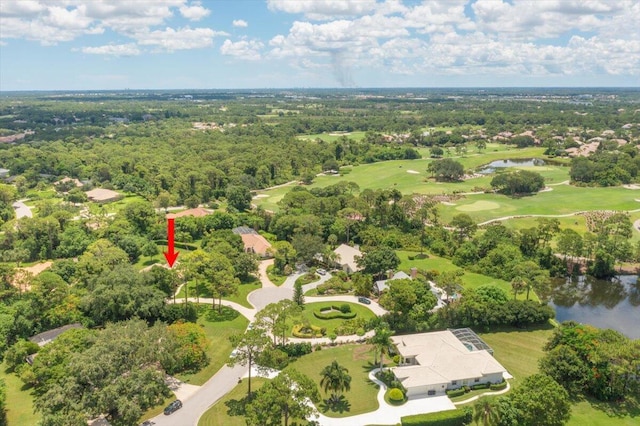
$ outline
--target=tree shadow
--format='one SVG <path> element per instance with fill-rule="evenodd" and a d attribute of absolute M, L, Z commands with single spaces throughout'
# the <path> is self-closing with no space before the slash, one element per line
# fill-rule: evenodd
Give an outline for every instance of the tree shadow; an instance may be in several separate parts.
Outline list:
<path fill-rule="evenodd" d="M 336 400 L 330 399 L 323 400 L 318 406 L 320 410 L 324 413 L 329 412 L 327 411 L 335 412 L 339 413 L 350 412 L 351 406 L 350 402 L 346 399 L 344 395 L 340 395 Z"/>
<path fill-rule="evenodd" d="M 590 397 L 586 397 L 589 404 L 595 409 L 604 413 L 608 416 L 621 418 L 627 416 L 634 417 L 632 418 L 640 417 L 640 397 L 629 396 L 619 401 L 600 401 Z"/>
<path fill-rule="evenodd" d="M 218 322 L 231 321 L 238 317 L 240 314 L 236 311 L 226 306 L 222 306 L 221 312 L 218 312 L 218 306 L 211 310 L 211 305 L 207 305 L 206 310 L 204 314 L 205 320 L 211 322 Z"/>
<path fill-rule="evenodd" d="M 246 410 L 247 406 L 253 398 L 253 394 L 252 396 L 245 396 L 240 399 L 232 399 L 225 402 L 227 409 L 227 414 L 230 416 L 242 416 L 246 415 Z"/>

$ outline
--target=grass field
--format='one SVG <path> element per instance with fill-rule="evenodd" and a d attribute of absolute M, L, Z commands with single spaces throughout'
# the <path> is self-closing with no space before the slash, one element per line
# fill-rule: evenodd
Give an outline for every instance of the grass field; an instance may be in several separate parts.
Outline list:
<path fill-rule="evenodd" d="M 332 142 L 337 140 L 343 136 L 356 141 L 360 141 L 364 138 L 365 132 L 361 131 L 355 131 L 353 132 L 348 132 L 342 133 L 338 132 L 332 133 L 326 133 L 306 135 L 301 135 L 297 136 L 298 139 L 309 140 L 314 141 L 312 140 L 320 139 L 327 142 Z"/>
<path fill-rule="evenodd" d="M 407 256 L 413 256 L 417 253 L 400 250 L 396 252 L 401 261 L 399 269 L 408 273 L 411 267 L 415 267 L 425 270 L 436 270 L 440 272 L 448 271 L 463 270 L 455 265 L 448 259 L 429 254 L 429 257 L 425 259 L 419 259 L 409 260 Z M 509 295 L 511 295 L 511 285 L 507 281 L 471 272 L 465 270 L 465 274 L 461 278 L 464 288 L 476 288 L 482 285 L 494 285 L 504 290 Z M 533 300 L 537 300 L 536 294 L 531 293 L 529 297 Z M 517 299 L 525 299 L 525 294 L 520 294 Z"/>
<path fill-rule="evenodd" d="M 261 288 L 261 282 L 256 278 L 254 281 L 247 283 L 241 283 L 238 287 L 238 292 L 234 295 L 222 297 L 224 300 L 228 300 L 239 304 L 248 308 L 254 308 L 248 301 L 247 298 L 248 294 L 257 289 Z M 205 298 L 211 298 L 212 296 L 211 292 L 207 290 L 206 286 L 202 282 L 199 285 L 199 296 Z M 188 283 L 188 298 L 196 298 L 196 288 L 194 280 Z M 185 296 L 185 289 L 183 286 L 176 296 L 176 300 L 178 301 Z M 217 305 L 217 298 L 216 303 Z"/>
<path fill-rule="evenodd" d="M 6 387 L 6 408 L 7 422 L 8 426 L 36 425 L 40 419 L 40 415 L 34 413 L 33 400 L 33 396 L 30 389 L 24 389 L 22 381 L 15 374 L 6 372 L 6 366 L 3 362 L 0 366 L 0 379 L 4 380 Z"/>
<path fill-rule="evenodd" d="M 343 412 L 334 412 L 321 402 L 317 408 L 324 414 L 330 417 L 345 417 L 373 411 L 378 408 L 377 395 L 378 389 L 377 385 L 368 379 L 368 374 L 373 365 L 374 358 L 370 345 L 344 345 L 331 348 L 325 348 L 302 357 L 289 365 L 286 369 L 293 368 L 307 375 L 316 382 L 320 390 L 321 370 L 335 360 L 348 369 L 349 373 L 352 377 L 350 391 L 343 394 L 348 402 Z M 326 399 L 330 396 L 321 391 L 321 399 Z"/>
<path fill-rule="evenodd" d="M 358 304 L 343 302 L 316 302 L 314 303 L 306 303 L 301 315 L 291 321 L 291 326 L 308 320 L 312 326 L 325 327 L 328 335 L 334 331 L 336 327 L 340 326 L 345 320 L 341 319 L 331 319 L 329 320 L 316 318 L 313 314 L 314 311 L 325 307 L 338 306 L 345 304 L 351 306 L 351 312 L 354 312 L 358 315 L 354 318 L 363 318 L 367 320 L 374 318 L 376 316 L 367 308 Z M 287 330 L 291 338 L 291 327 Z"/>
<path fill-rule="evenodd" d="M 232 346 L 229 340 L 229 336 L 244 331 L 248 324 L 248 320 L 235 311 L 227 307 L 223 307 L 223 316 L 218 316 L 217 310 L 211 310 L 209 306 L 201 306 L 198 322 L 203 328 L 209 341 L 209 345 L 207 351 L 210 361 L 209 365 L 197 373 L 185 374 L 180 374 L 176 376 L 181 380 L 194 385 L 202 385 L 226 363 L 232 350 Z"/>

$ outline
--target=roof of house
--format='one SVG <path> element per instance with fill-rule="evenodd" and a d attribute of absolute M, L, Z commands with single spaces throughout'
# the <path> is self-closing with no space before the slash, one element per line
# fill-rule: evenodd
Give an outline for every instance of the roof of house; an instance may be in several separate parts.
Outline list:
<path fill-rule="evenodd" d="M 192 217 L 203 217 L 209 215 L 213 213 L 213 211 L 199 207 L 197 208 L 190 209 L 177 213 L 171 213 L 166 215 L 167 218 L 175 218 L 191 216 Z"/>
<path fill-rule="evenodd" d="M 464 342 L 458 339 L 451 330 L 391 337 L 401 355 L 405 358 L 415 358 L 418 365 L 396 367 L 393 372 L 402 382 L 405 387 L 411 387 L 437 384 L 466 379 L 479 378 L 485 375 L 506 372 L 505 368 L 486 350 L 476 348 L 471 342 Z"/>
<path fill-rule="evenodd" d="M 96 188 L 86 192 L 88 198 L 93 201 L 106 201 L 115 199 L 120 197 L 122 195 L 115 191 L 103 188 Z"/>
<path fill-rule="evenodd" d="M 69 182 L 73 182 L 76 187 L 82 187 L 83 185 L 83 183 L 79 180 L 76 178 L 65 177 L 53 183 L 54 185 L 58 185 Z"/>
<path fill-rule="evenodd" d="M 338 255 L 337 263 L 343 266 L 347 265 L 352 271 L 356 271 L 361 269 L 357 264 L 355 260 L 355 256 L 362 257 L 362 252 L 358 249 L 345 244 L 342 244 L 333 251 Z"/>
<path fill-rule="evenodd" d="M 396 280 L 401 279 L 412 279 L 409 275 L 402 271 L 397 271 L 390 279 L 384 280 L 380 280 L 375 282 L 376 287 L 378 288 L 378 292 L 381 292 L 387 289 L 388 289 L 388 281 Z"/>
<path fill-rule="evenodd" d="M 250 249 L 255 253 L 263 255 L 267 253 L 267 249 L 271 247 L 271 245 L 263 236 L 256 233 L 257 234 L 240 234 L 245 248 L 245 250 Z"/>
<path fill-rule="evenodd" d="M 82 325 L 79 323 L 75 323 L 53 329 L 36 335 L 29 338 L 30 341 L 39 345 L 39 346 L 43 346 L 52 341 L 56 338 L 61 334 L 68 330 L 78 328 L 82 328 Z"/>

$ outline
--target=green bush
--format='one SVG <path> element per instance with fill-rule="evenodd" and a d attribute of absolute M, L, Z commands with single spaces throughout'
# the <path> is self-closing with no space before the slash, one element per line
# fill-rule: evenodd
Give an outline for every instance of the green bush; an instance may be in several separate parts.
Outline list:
<path fill-rule="evenodd" d="M 356 330 L 356 335 L 360 337 L 364 336 L 365 335 L 365 331 L 363 327 L 362 329 L 361 327 Z"/>
<path fill-rule="evenodd" d="M 471 424 L 472 420 L 472 409 L 468 407 L 453 410 L 443 411 L 434 413 L 405 416 L 401 418 L 401 422 L 402 426 L 458 426 Z"/>
<path fill-rule="evenodd" d="M 307 326 L 303 324 L 295 324 L 292 329 L 292 336 L 300 338 L 308 338 L 321 337 L 323 336 L 322 329 L 319 327 L 311 325 L 312 326 Z"/>
<path fill-rule="evenodd" d="M 472 390 L 487 389 L 490 387 L 490 383 L 479 383 L 481 384 L 476 384 L 471 386 L 471 388 Z"/>
<path fill-rule="evenodd" d="M 286 352 L 280 349 L 267 348 L 258 355 L 256 359 L 256 363 L 261 366 L 270 368 L 278 370 L 282 370 L 287 366 L 289 362 L 289 358 Z"/>
<path fill-rule="evenodd" d="M 400 355 L 394 355 L 393 358 L 393 362 L 397 364 L 401 363 L 400 362 Z"/>
<path fill-rule="evenodd" d="M 495 390 L 496 391 L 504 389 L 507 387 L 507 383 L 508 382 L 504 381 L 503 382 L 495 384 L 491 384 L 490 387 L 491 390 Z"/>
<path fill-rule="evenodd" d="M 405 397 L 403 393 L 400 389 L 396 388 L 393 388 L 389 390 L 389 394 L 388 395 L 390 400 L 393 401 L 398 402 L 403 401 Z"/>
<path fill-rule="evenodd" d="M 345 313 L 340 309 L 343 307 L 334 306 L 330 306 L 332 307 L 327 307 L 319 309 L 318 311 L 314 311 L 313 314 L 316 318 L 321 319 L 327 320 L 334 319 L 350 319 L 355 318 L 357 314 L 354 312 L 349 312 Z M 329 310 L 329 312 L 325 312 Z"/>
<path fill-rule="evenodd" d="M 458 388 L 460 389 L 447 390 L 446 392 L 449 397 L 454 398 L 452 397 L 457 397 L 465 394 L 466 393 L 464 388 Z"/>
<path fill-rule="evenodd" d="M 344 314 L 350 313 L 351 311 L 351 309 L 350 305 L 346 304 L 341 304 L 339 308 L 340 312 L 341 312 Z"/>

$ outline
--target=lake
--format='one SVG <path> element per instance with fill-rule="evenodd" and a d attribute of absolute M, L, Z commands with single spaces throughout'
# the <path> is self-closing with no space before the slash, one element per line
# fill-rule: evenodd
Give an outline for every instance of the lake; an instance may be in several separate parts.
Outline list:
<path fill-rule="evenodd" d="M 545 164 L 543 159 L 515 159 L 497 160 L 490 163 L 481 167 L 477 172 L 481 174 L 488 174 L 496 172 L 496 169 L 506 168 L 513 167 L 520 167 L 541 166 Z"/>
<path fill-rule="evenodd" d="M 600 280 L 587 276 L 582 276 L 564 281 L 559 281 L 556 286 L 547 297 L 551 300 L 550 305 L 556 309 L 556 318 L 559 322 L 570 320 L 593 325 L 600 328 L 610 328 L 621 332 L 633 339 L 640 339 L 640 286 L 637 275 L 622 275 L 614 278 L 610 281 Z"/>

